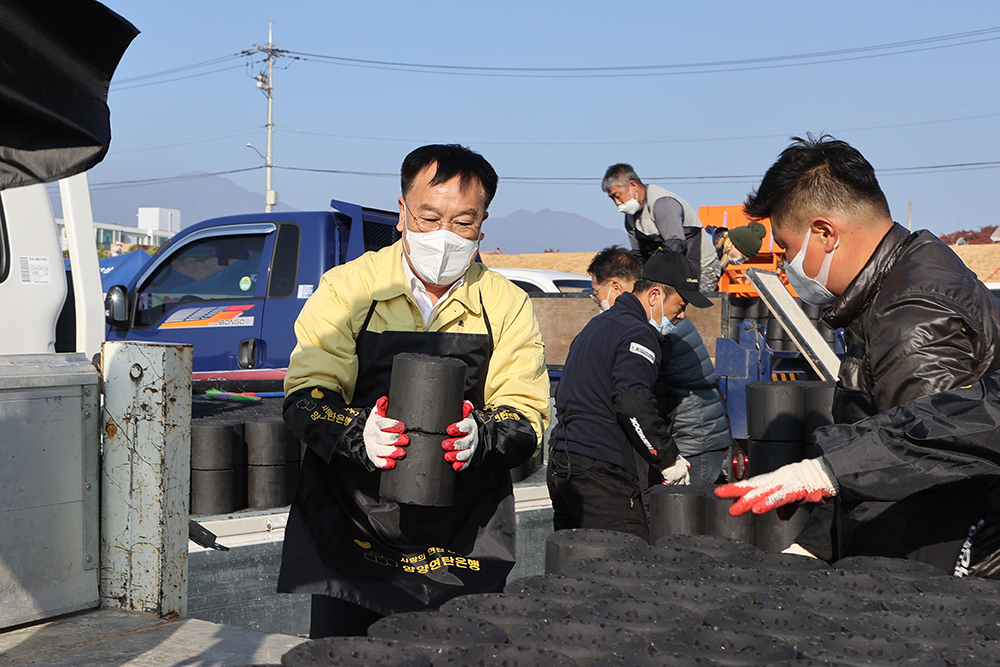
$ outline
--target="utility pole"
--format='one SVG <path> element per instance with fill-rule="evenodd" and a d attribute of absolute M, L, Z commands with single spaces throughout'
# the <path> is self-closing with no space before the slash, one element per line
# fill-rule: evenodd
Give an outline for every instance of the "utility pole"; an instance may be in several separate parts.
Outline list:
<path fill-rule="evenodd" d="M 269 36 L 267 44 L 263 46 L 254 44 L 255 51 L 267 54 L 267 74 L 262 72 L 256 76 L 257 86 L 267 96 L 267 121 L 266 128 L 267 138 L 265 160 L 266 183 L 265 200 L 265 212 L 271 212 L 278 201 L 278 193 L 272 188 L 272 182 L 273 159 L 272 154 L 274 125 L 273 120 L 273 74 L 274 60 L 282 54 L 281 50 L 275 48 L 273 42 L 273 21 L 269 21 Z"/>
<path fill-rule="evenodd" d="M 912 200 L 909 200 L 908 205 L 908 227 L 909 231 L 912 231 Z"/>

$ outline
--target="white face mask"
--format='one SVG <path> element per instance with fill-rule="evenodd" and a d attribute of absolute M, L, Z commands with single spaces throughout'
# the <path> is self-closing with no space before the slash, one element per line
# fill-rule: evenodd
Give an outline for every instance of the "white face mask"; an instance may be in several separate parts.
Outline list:
<path fill-rule="evenodd" d="M 676 325 L 668 319 L 665 315 L 664 298 L 662 293 L 660 294 L 661 306 L 661 321 L 658 323 L 651 317 L 648 323 L 655 328 L 661 335 L 665 336 L 676 329 Z"/>
<path fill-rule="evenodd" d="M 739 265 L 744 263 L 747 259 L 741 253 L 737 252 L 735 255 L 731 254 L 729 258 L 730 263 L 735 265 Z"/>
<path fill-rule="evenodd" d="M 786 264 L 786 273 L 789 282 L 797 294 L 807 303 L 817 306 L 826 306 L 831 304 L 838 298 L 828 290 L 826 285 L 833 257 L 839 245 L 839 237 L 832 252 L 826 253 L 818 275 L 814 278 L 807 276 L 804 271 L 803 265 L 809 240 L 811 236 L 811 230 L 807 228 L 805 238 L 795 258 Z"/>
<path fill-rule="evenodd" d="M 639 211 L 641 207 L 640 203 L 633 196 L 633 198 L 625 202 L 618 206 L 619 211 L 627 215 L 633 215 Z"/>
<path fill-rule="evenodd" d="M 611 306 L 609 300 L 605 298 L 599 302 L 599 309 L 602 313 L 608 310 Z"/>
<path fill-rule="evenodd" d="M 466 273 L 478 250 L 479 242 L 466 239 L 446 229 L 423 233 L 411 232 L 404 223 L 404 251 L 415 273 L 426 282 L 437 285 L 449 285 Z"/>

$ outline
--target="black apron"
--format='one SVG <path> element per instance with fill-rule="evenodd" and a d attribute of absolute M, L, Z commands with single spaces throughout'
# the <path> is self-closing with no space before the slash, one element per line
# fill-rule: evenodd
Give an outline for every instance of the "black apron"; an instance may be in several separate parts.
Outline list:
<path fill-rule="evenodd" d="M 644 262 L 649 259 L 654 253 L 663 248 L 663 239 L 659 233 L 652 235 L 648 235 L 639 230 L 637 226 L 634 226 L 633 231 L 638 247 L 638 251 Z"/>
<path fill-rule="evenodd" d="M 453 504 L 449 507 L 422 507 L 385 501 L 379 496 L 380 471 L 366 472 L 335 454 L 330 465 L 307 447 L 295 499 L 289 512 L 278 590 L 282 592 L 321 594 L 342 599 L 384 614 L 434 608 L 457 595 L 501 591 L 515 560 L 515 524 L 512 486 L 509 471 L 467 470 L 457 473 Z M 388 395 L 393 356 L 403 352 L 455 357 L 468 364 L 465 398 L 478 407 L 484 406 L 484 384 L 493 347 L 492 331 L 484 308 L 487 334 L 390 331 L 375 333 L 367 330 L 377 302 L 373 302 L 356 341 L 358 372 L 352 407 L 371 408 L 379 397 Z"/>

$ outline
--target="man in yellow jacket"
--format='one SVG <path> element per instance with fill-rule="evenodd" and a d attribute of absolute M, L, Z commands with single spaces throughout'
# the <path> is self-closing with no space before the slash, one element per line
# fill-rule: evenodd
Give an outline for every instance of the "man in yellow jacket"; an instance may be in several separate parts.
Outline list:
<path fill-rule="evenodd" d="M 487 160 L 458 144 L 420 147 L 408 155 L 401 168 L 400 242 L 328 271 L 294 324 L 297 338 L 285 382 L 284 419 L 293 432 L 308 445 L 286 529 L 278 591 L 312 594 L 311 637 L 365 633 L 370 623 L 387 614 L 436 607 L 456 595 L 501 590 L 515 558 L 513 496 L 509 471 L 534 454 L 549 420 L 549 386 L 539 328 L 526 293 L 474 261 L 498 178 Z M 449 428 L 440 453 L 456 470 L 454 502 L 448 507 L 425 507 L 387 501 L 379 495 L 380 474 L 405 456 L 409 440 L 404 424 L 386 416 L 387 399 L 393 356 L 402 352 L 454 357 L 468 364 L 463 419 Z"/>

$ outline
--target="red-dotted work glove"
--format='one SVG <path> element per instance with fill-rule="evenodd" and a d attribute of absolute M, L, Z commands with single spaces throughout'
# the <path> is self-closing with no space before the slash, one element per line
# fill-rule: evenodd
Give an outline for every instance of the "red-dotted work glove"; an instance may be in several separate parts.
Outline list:
<path fill-rule="evenodd" d="M 409 437 L 405 433 L 405 426 L 403 422 L 386 417 L 386 412 L 388 401 L 387 397 L 383 396 L 377 400 L 375 408 L 369 415 L 366 421 L 364 431 L 364 443 L 367 456 L 376 467 L 383 470 L 392 469 L 396 464 L 396 460 L 404 457 L 406 452 L 403 447 L 409 444 Z"/>
<path fill-rule="evenodd" d="M 786 465 L 772 472 L 752 477 L 746 480 L 724 485 L 715 490 L 716 496 L 722 498 L 738 498 L 729 509 L 730 515 L 739 516 L 749 511 L 759 514 L 799 501 L 812 502 L 820 502 L 837 494 L 839 489 L 833 472 L 821 457 L 816 459 L 809 459 Z"/>
<path fill-rule="evenodd" d="M 462 471 L 469 465 L 477 447 L 479 439 L 479 431 L 478 424 L 472 416 L 474 405 L 466 400 L 463 404 L 463 419 L 447 428 L 448 435 L 457 436 L 442 441 L 442 447 L 445 451 L 444 457 L 446 461 L 450 462 L 455 471 Z"/>

